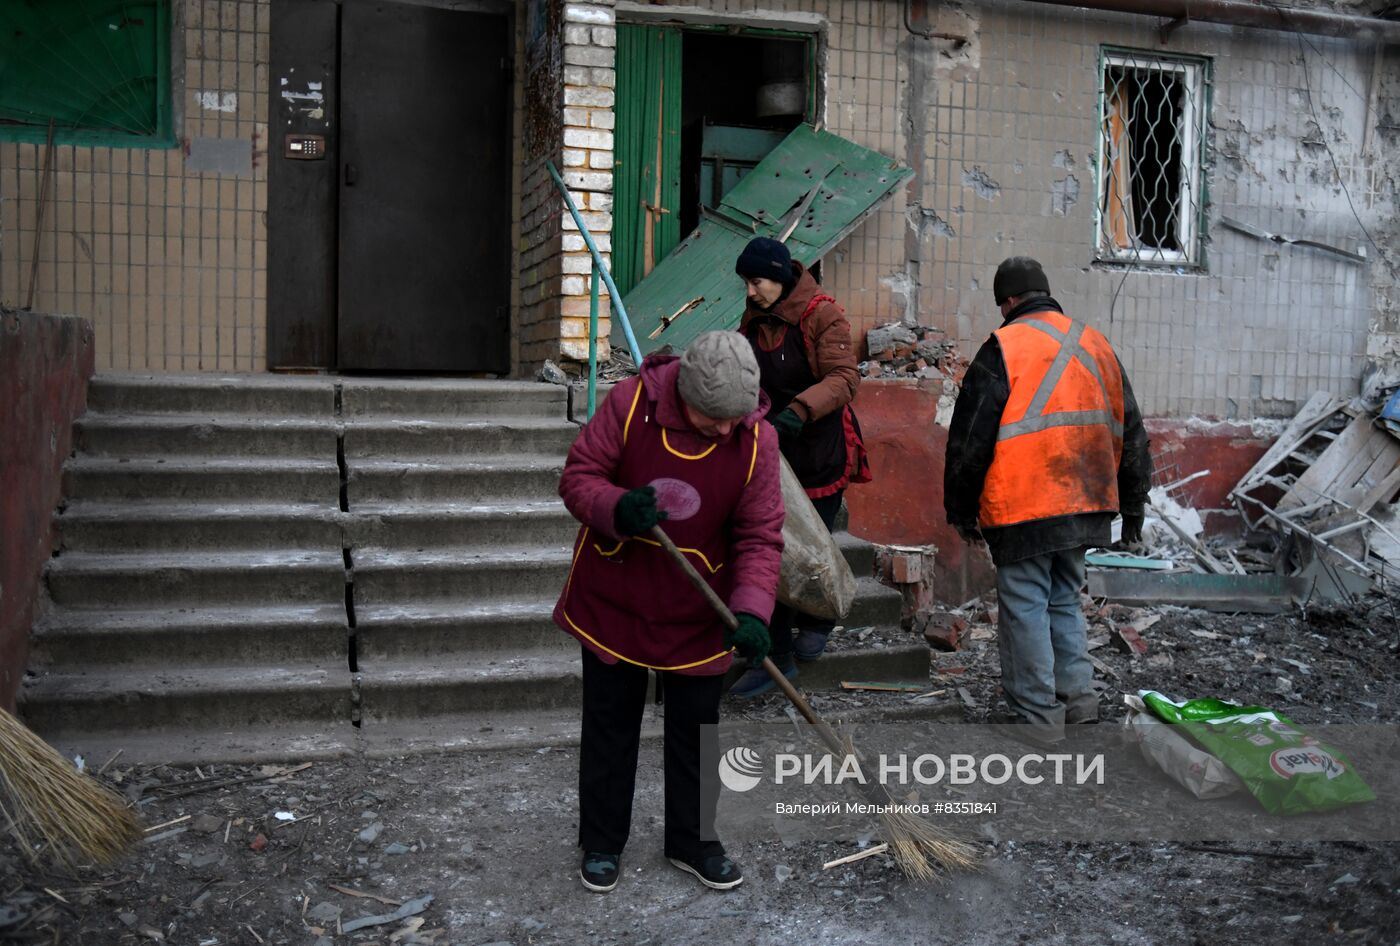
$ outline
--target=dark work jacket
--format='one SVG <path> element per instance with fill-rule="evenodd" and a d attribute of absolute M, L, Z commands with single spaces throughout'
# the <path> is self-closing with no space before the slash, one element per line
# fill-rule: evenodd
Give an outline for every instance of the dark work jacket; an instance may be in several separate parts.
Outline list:
<path fill-rule="evenodd" d="M 966 374 L 954 408 L 945 460 L 944 503 L 948 523 L 970 529 L 977 525 L 982 488 L 996 448 L 1001 419 L 1010 391 L 1004 358 L 995 336 L 990 336 L 979 350 Z M 1112 513 L 1084 513 L 1054 517 L 982 530 L 996 564 L 1001 565 L 1056 551 L 1109 544 Z M 1123 447 L 1118 474 L 1119 509 L 1126 515 L 1143 515 L 1151 477 L 1149 441 L 1126 372 L 1122 374 L 1124 405 Z M 1028 313 L 1065 310 L 1051 297 L 1029 298 L 1010 312 L 1003 325 Z"/>

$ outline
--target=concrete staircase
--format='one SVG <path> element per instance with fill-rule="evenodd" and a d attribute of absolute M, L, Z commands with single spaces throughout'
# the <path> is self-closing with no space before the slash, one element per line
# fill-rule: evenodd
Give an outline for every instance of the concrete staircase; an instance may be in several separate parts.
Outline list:
<path fill-rule="evenodd" d="M 568 389 L 527 382 L 310 378 L 281 376 L 110 376 L 95 378 L 65 474 L 66 504 L 57 517 L 62 542 L 46 573 L 47 599 L 35 631 L 33 673 L 22 694 L 22 713 L 33 727 L 63 748 L 97 759 L 123 748 L 127 760 L 311 759 L 357 751 L 392 753 L 423 747 L 553 742 L 577 736 L 578 647 L 548 619 L 564 577 L 576 525 L 556 496 L 557 479 L 576 427 L 568 418 Z M 803 672 L 804 687 L 827 685 L 839 678 L 923 679 L 928 665 L 923 643 L 877 649 L 843 648 Z M 847 626 L 898 623 L 899 595 L 867 576 Z M 861 577 L 873 571 L 873 550 L 843 534 L 842 547 Z"/>

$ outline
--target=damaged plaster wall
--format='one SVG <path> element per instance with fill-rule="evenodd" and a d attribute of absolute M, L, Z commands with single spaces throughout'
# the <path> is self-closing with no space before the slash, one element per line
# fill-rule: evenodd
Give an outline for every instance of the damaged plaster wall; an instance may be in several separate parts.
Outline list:
<path fill-rule="evenodd" d="M 1395 287 L 1397 129 L 1400 87 L 1395 53 L 1377 69 L 1372 46 L 1345 40 L 1191 22 L 1162 41 L 1154 18 L 988 0 L 942 9 L 967 17 L 971 43 L 917 38 L 909 45 L 910 70 L 928 81 L 908 94 L 911 127 L 924 132 L 916 187 L 907 216 L 918 322 L 943 327 L 971 352 L 1000 321 L 988 289 L 995 266 L 1003 257 L 1025 253 L 1043 261 L 1060 302 L 1106 331 L 1121 353 L 1146 414 L 1238 418 L 1290 415 L 1317 388 L 1355 393 L 1367 369 L 1367 358 L 1395 361 L 1400 350 L 1400 294 Z M 1206 164 L 1208 202 L 1204 269 L 1125 270 L 1094 263 L 1100 45 L 1209 57 L 1214 71 Z M 1364 245 L 1369 261 L 1359 266 L 1317 250 L 1262 241 L 1223 227 L 1223 215 L 1267 231 L 1355 250 Z"/>

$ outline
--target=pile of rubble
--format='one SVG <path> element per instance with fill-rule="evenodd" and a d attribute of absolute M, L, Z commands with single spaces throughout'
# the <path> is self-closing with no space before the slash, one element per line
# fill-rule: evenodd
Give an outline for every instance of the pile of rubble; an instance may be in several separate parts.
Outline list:
<path fill-rule="evenodd" d="M 960 381 L 967 363 L 961 358 L 955 345 L 942 330 L 932 327 L 910 325 L 902 322 L 884 325 L 869 331 L 866 338 L 868 358 L 858 365 L 861 375 L 867 378 L 890 378 L 911 377 L 925 379 L 939 379 L 950 378 Z"/>

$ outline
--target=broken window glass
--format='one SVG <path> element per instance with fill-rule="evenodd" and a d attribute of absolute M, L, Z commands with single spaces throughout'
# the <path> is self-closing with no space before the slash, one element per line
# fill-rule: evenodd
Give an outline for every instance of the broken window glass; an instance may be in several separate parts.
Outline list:
<path fill-rule="evenodd" d="M 1202 160 L 1206 111 L 1207 61 L 1139 52 L 1106 50 L 1102 56 L 1101 132 L 1099 150 L 1098 250 L 1102 260 L 1178 265 L 1198 263 L 1204 183 Z"/>

